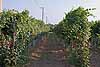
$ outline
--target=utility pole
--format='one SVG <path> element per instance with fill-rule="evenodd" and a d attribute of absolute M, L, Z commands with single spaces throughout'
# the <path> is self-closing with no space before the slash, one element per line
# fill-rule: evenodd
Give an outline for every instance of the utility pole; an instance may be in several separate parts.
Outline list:
<path fill-rule="evenodd" d="M 44 21 L 44 7 L 40 7 L 42 10 L 41 14 L 42 16 L 42 21 Z"/>
<path fill-rule="evenodd" d="M 46 25 L 48 22 L 48 17 L 46 15 Z"/>
<path fill-rule="evenodd" d="M 2 12 L 2 0 L 0 0 L 0 12 Z"/>

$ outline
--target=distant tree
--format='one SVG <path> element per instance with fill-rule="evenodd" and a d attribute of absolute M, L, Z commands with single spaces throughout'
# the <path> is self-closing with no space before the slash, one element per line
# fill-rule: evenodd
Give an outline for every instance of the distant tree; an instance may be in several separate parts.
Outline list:
<path fill-rule="evenodd" d="M 94 21 L 96 22 L 91 22 L 93 23 L 91 29 L 91 42 L 92 46 L 91 44 L 92 47 L 100 48 L 100 21 Z"/>

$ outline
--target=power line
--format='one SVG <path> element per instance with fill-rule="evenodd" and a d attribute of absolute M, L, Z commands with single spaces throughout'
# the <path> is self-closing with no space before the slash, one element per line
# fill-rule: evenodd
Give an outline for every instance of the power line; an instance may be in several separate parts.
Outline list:
<path fill-rule="evenodd" d="M 37 5 L 36 6 L 40 8 L 39 4 L 36 0 L 31 0 L 33 1 L 35 1 L 33 2 Z"/>
<path fill-rule="evenodd" d="M 44 21 L 44 20 L 45 8 L 44 7 L 40 7 L 38 2 L 36 1 L 38 0 L 34 0 L 34 1 L 36 5 L 37 6 L 42 10 L 41 13 L 41 20 Z"/>
<path fill-rule="evenodd" d="M 33 0 L 31 1 L 35 1 L 34 2 L 36 5 L 37 6 L 40 8 L 40 6 L 44 4 L 42 2 L 42 1 L 37 2 L 39 1 L 37 0 Z M 40 3 L 39 4 L 39 2 L 40 2 Z M 42 3 L 42 4 L 41 4 L 41 3 Z"/>

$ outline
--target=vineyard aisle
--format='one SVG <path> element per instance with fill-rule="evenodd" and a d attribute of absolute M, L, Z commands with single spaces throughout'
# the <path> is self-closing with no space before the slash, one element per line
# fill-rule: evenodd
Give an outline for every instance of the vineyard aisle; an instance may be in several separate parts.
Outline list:
<path fill-rule="evenodd" d="M 56 35 L 50 34 L 42 36 L 42 39 L 41 36 L 39 40 L 38 38 L 38 41 L 36 45 L 35 44 L 35 48 L 29 48 L 29 56 L 33 58 L 31 59 L 30 59 L 29 63 L 24 66 L 27 67 L 69 67 L 69 65 L 65 60 L 66 51 L 64 49 L 64 41 L 56 37 L 54 36 Z"/>

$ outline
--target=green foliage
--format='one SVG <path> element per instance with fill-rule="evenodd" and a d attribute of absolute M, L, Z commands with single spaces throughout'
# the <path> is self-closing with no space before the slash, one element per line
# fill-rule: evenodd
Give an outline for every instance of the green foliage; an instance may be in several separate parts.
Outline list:
<path fill-rule="evenodd" d="M 53 32 L 53 28 L 54 29 L 56 25 L 50 24 L 45 24 L 50 28 L 49 32 Z"/>
<path fill-rule="evenodd" d="M 89 51 L 89 46 L 88 42 L 89 43 L 88 41 L 90 37 L 90 23 L 88 21 L 88 16 L 93 15 L 91 14 L 90 14 L 88 10 L 81 7 L 80 7 L 76 9 L 71 11 L 67 14 L 65 16 L 63 20 L 56 26 L 54 30 L 56 34 L 65 39 L 67 44 L 66 45 L 68 48 L 69 46 L 69 52 L 70 50 L 69 54 L 70 52 L 69 57 L 70 59 L 68 60 L 72 63 L 71 64 L 75 65 L 75 67 L 89 67 L 89 54 L 90 56 Z"/>
<path fill-rule="evenodd" d="M 25 60 L 27 61 L 26 57 L 29 57 L 27 55 L 27 52 L 24 51 L 27 51 L 28 44 L 33 40 L 31 39 L 39 33 L 44 32 L 45 32 L 49 31 L 49 27 L 47 26 L 41 21 L 31 17 L 30 15 L 29 17 L 29 12 L 26 10 L 25 10 L 21 12 L 19 12 L 15 10 L 9 10 L 5 11 L 4 10 L 1 14 L 0 12 L 0 48 L 1 46 L 0 51 L 0 62 L 4 64 L 0 64 L 6 66 L 6 64 L 11 67 L 12 66 L 16 66 L 16 64 L 21 63 L 24 64 Z M 12 56 L 11 58 L 10 56 L 14 55 L 13 58 L 14 56 L 15 60 L 11 60 Z M 26 58 L 21 59 L 24 55 L 25 57 Z M 14 62 L 13 64 L 11 61 L 15 61 Z M 10 52 L 9 54 L 5 52 Z M 12 63 L 10 63 L 8 62 L 10 61 Z M 7 49 L 2 48 L 4 47 Z M 4 55 L 2 54 L 3 52 L 4 54 Z M 2 56 L 6 55 L 5 56 L 5 57 Z M 6 60 L 7 58 L 7 62 Z M 9 60 L 8 59 L 9 57 Z M 23 60 L 23 63 L 22 62 Z"/>
<path fill-rule="evenodd" d="M 93 34 L 97 36 L 98 36 L 99 33 L 100 35 L 100 21 L 94 21 L 96 22 L 92 22 L 94 23 L 91 28 L 92 29 L 91 32 Z"/>

